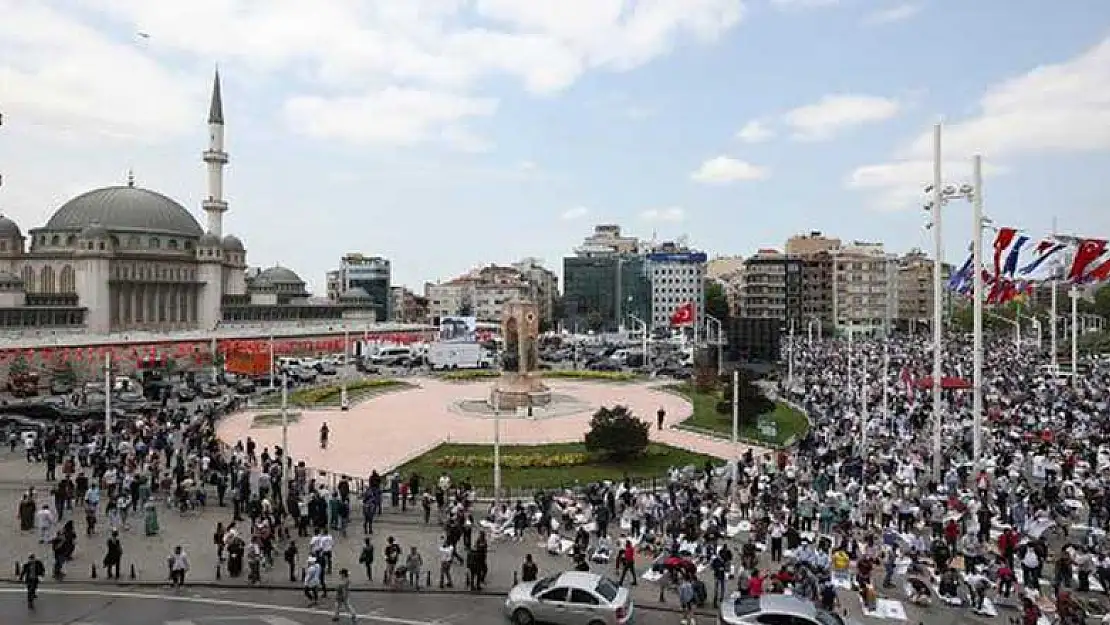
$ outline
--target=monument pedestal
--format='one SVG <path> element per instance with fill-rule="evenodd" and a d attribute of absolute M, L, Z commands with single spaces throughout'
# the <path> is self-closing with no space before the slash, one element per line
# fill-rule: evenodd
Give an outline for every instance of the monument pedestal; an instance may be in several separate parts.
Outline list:
<path fill-rule="evenodd" d="M 545 407 L 551 403 L 551 391 L 543 382 L 541 378 L 531 373 L 503 373 L 500 379 L 496 381 L 491 391 L 490 403 L 501 411 L 514 411 L 521 408 L 536 407 Z"/>

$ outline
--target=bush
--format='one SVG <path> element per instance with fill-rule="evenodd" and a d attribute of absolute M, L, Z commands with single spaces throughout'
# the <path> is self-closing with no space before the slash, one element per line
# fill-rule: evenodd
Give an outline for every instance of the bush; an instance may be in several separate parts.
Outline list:
<path fill-rule="evenodd" d="M 633 415 L 627 407 L 618 405 L 612 408 L 602 407 L 593 416 L 590 425 L 590 429 L 585 436 L 585 446 L 588 451 L 600 454 L 615 462 L 619 462 L 642 456 L 647 449 L 649 442 L 649 424 Z"/>
<path fill-rule="evenodd" d="M 313 405 L 339 401 L 342 393 L 342 385 L 328 385 L 308 389 L 296 390 L 290 394 L 288 400 L 290 405 L 309 407 Z M 349 382 L 347 386 L 348 395 L 361 391 L 368 391 L 394 387 L 405 384 L 397 380 L 387 379 L 367 379 L 365 380 L 357 380 Z"/>
<path fill-rule="evenodd" d="M 775 407 L 773 402 L 766 398 L 761 389 L 754 384 L 755 377 L 741 370 L 739 384 L 739 391 L 740 415 L 741 419 L 761 415 L 772 411 Z M 732 382 L 730 376 L 720 376 L 719 383 L 722 389 L 721 398 L 716 407 L 717 412 L 724 415 L 732 415 Z"/>
<path fill-rule="evenodd" d="M 470 370 L 454 370 L 441 374 L 442 379 L 454 381 L 463 381 L 483 379 L 495 378 L 500 376 L 500 372 L 492 369 L 474 369 Z"/>

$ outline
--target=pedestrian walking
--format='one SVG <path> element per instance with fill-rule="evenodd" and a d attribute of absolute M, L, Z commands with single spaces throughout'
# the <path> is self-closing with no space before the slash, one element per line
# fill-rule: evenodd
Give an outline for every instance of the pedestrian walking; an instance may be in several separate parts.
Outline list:
<path fill-rule="evenodd" d="M 37 597 L 37 589 L 41 580 L 45 575 L 45 568 L 42 562 L 32 553 L 28 557 L 27 561 L 23 564 L 20 570 L 20 580 L 24 583 L 26 590 L 26 597 L 28 609 L 35 609 L 34 603 Z"/>
<path fill-rule="evenodd" d="M 173 553 L 168 557 L 170 571 L 171 585 L 176 588 L 180 588 L 184 586 L 187 571 L 189 570 L 189 562 L 188 557 L 181 546 L 179 545 L 174 548 Z"/>
<path fill-rule="evenodd" d="M 315 557 L 309 556 L 307 560 L 307 565 L 305 569 L 303 578 L 304 594 L 309 601 L 309 606 L 316 606 L 319 601 L 319 590 L 321 582 L 321 569 L 320 565 Z"/>
<path fill-rule="evenodd" d="M 106 553 L 103 559 L 103 565 L 105 569 L 105 574 L 108 579 L 114 579 L 118 581 L 120 578 L 120 566 L 122 558 L 122 547 L 118 531 L 114 529 L 107 541 L 107 548 Z"/>
<path fill-rule="evenodd" d="M 335 595 L 335 609 L 331 620 L 335 622 L 340 620 L 340 616 L 344 611 L 350 618 L 350 622 L 353 624 L 357 622 L 358 616 L 350 601 L 350 587 L 351 583 L 348 569 L 342 568 L 339 572 L 339 581 L 334 585 Z"/>
<path fill-rule="evenodd" d="M 421 555 L 419 554 L 416 546 L 412 546 L 409 554 L 406 560 L 405 566 L 409 581 L 415 590 L 420 590 L 420 576 L 423 565 L 423 561 Z"/>
<path fill-rule="evenodd" d="M 451 573 L 451 569 L 455 554 L 454 547 L 448 541 L 447 537 L 441 537 L 441 544 L 438 550 L 439 554 L 440 566 L 439 587 L 440 589 L 453 587 L 453 582 Z"/>
<path fill-rule="evenodd" d="M 360 553 L 358 563 L 363 565 L 366 573 L 367 580 L 372 583 L 373 579 L 372 567 L 374 559 L 374 548 L 371 542 L 371 538 L 364 538 L 364 544 Z"/>

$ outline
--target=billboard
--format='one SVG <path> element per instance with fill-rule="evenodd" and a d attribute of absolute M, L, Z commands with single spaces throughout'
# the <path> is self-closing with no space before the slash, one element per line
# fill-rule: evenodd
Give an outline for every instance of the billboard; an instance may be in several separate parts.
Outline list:
<path fill-rule="evenodd" d="M 707 254 L 703 252 L 678 252 L 672 253 L 663 252 L 659 253 L 651 253 L 647 255 L 647 259 L 652 262 L 671 263 L 706 263 L 708 259 Z"/>
<path fill-rule="evenodd" d="M 467 317 L 451 316 L 449 317 L 441 317 L 439 327 L 440 327 L 439 340 L 447 342 L 472 342 L 476 341 L 477 321 L 476 317 Z"/>

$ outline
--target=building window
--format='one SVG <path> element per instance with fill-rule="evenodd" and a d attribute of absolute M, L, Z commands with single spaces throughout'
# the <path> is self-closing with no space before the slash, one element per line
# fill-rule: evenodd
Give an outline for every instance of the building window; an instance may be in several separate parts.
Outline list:
<path fill-rule="evenodd" d="M 172 239 L 168 241 L 168 248 L 171 250 L 177 250 L 179 246 L 177 240 Z"/>
<path fill-rule="evenodd" d="M 26 293 L 32 293 L 37 292 L 35 286 L 36 286 L 35 273 L 34 269 L 29 266 L 25 266 L 22 271 L 22 277 Z"/>
<path fill-rule="evenodd" d="M 131 236 L 128 240 L 128 247 L 133 248 L 139 248 L 141 244 L 139 237 L 135 236 Z"/>
<path fill-rule="evenodd" d="M 75 276 L 74 269 L 69 265 L 65 265 L 61 270 L 59 276 L 59 291 L 63 293 L 73 293 L 76 291 L 75 286 Z"/>
<path fill-rule="evenodd" d="M 55 276 L 53 268 L 50 266 L 44 266 L 40 271 L 40 291 L 43 293 L 55 293 Z"/>
<path fill-rule="evenodd" d="M 160 249 L 161 245 L 160 239 L 156 238 L 157 237 L 153 237 L 149 239 L 149 247 L 152 249 Z"/>
<path fill-rule="evenodd" d="M 60 238 L 58 235 L 54 235 L 51 239 L 51 245 L 54 246 L 58 246 L 60 243 Z"/>

